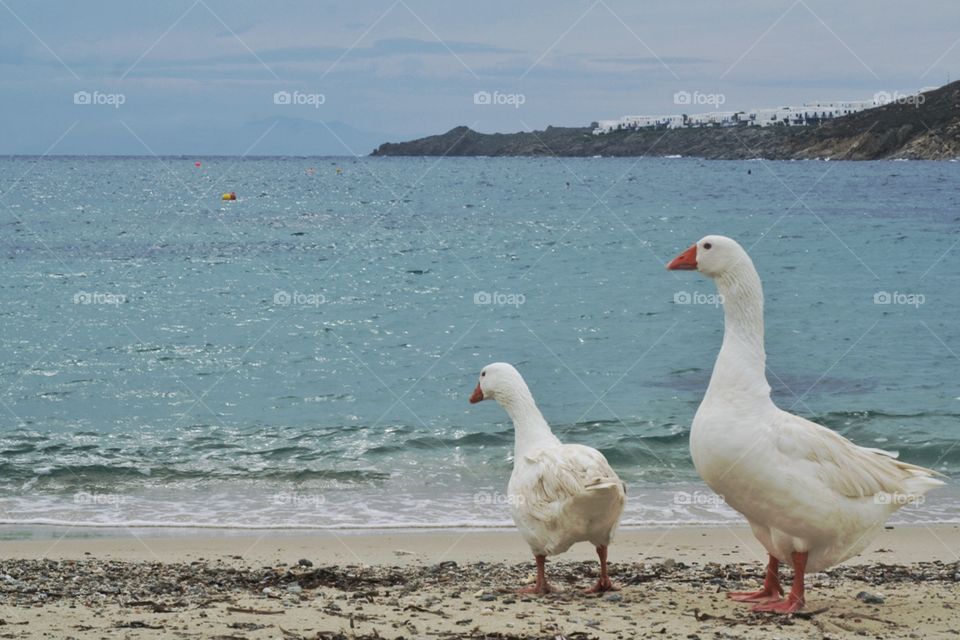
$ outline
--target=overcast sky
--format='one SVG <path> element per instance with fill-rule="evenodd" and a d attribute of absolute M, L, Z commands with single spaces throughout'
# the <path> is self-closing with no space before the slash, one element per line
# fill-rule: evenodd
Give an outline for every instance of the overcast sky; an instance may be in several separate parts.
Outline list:
<path fill-rule="evenodd" d="M 376 2 L 256 2 L 232 0 L 166 0 L 152 3 L 0 0 L 1 153 L 292 153 L 368 153 L 376 143 L 442 132 L 462 123 L 484 132 L 526 130 L 550 125 L 584 126 L 595 120 L 629 114 L 662 114 L 727 109 L 794 104 L 816 99 L 868 99 L 875 94 L 944 84 L 960 66 L 960 4 L 957 0 L 899 1 L 772 0 L 631 2 L 610 0 L 554 2 L 407 0 Z M 673 95 L 682 90 L 701 97 L 702 107 L 676 105 Z M 476 92 L 491 93 L 491 104 L 474 104 Z"/>

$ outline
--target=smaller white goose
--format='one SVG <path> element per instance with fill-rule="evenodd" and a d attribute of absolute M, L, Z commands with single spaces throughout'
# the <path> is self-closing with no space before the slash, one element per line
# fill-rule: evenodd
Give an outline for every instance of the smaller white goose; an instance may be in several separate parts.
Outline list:
<path fill-rule="evenodd" d="M 917 502 L 925 492 L 943 484 L 931 470 L 897 460 L 895 453 L 860 447 L 827 428 L 777 408 L 772 401 L 765 373 L 763 295 L 760 279 L 748 254 L 737 242 L 725 236 L 706 236 L 669 263 L 668 270 L 696 270 L 714 280 L 723 301 L 725 320 L 724 338 L 707 391 L 691 425 L 690 450 L 695 467 L 707 484 L 748 520 L 756 537 L 770 554 L 763 587 L 756 592 L 728 593 L 733 600 L 756 603 L 753 610 L 791 613 L 804 605 L 804 573 L 820 571 L 860 553 L 883 526 L 888 516 L 906 503 Z M 781 562 L 793 564 L 794 574 L 790 595 L 783 599 L 777 570 Z"/>
<path fill-rule="evenodd" d="M 515 432 L 514 468 L 507 488 L 513 520 L 534 554 L 538 571 L 535 584 L 520 591 L 524 593 L 546 594 L 553 590 L 545 578 L 546 557 L 564 552 L 576 542 L 587 541 L 595 546 L 600 562 L 600 575 L 596 584 L 586 593 L 599 593 L 618 589 L 609 578 L 607 564 L 607 548 L 616 529 L 625 504 L 625 487 L 602 454 L 593 448 L 576 444 L 563 444 L 553 433 L 538 408 L 522 376 L 511 364 L 493 363 L 484 367 L 469 402 L 476 403 L 486 399 L 495 399 L 512 419 Z"/>

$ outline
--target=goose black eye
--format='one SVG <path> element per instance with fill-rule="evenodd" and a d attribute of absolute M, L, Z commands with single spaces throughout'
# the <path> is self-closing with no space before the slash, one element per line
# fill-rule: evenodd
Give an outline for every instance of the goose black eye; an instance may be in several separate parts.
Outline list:
<path fill-rule="evenodd" d="M 483 371 L 481 373 L 481 377 L 485 377 L 486 373 L 487 372 Z"/>
<path fill-rule="evenodd" d="M 711 249 L 712 245 L 711 243 L 704 243 L 703 248 L 703 249 L 707 250 Z"/>

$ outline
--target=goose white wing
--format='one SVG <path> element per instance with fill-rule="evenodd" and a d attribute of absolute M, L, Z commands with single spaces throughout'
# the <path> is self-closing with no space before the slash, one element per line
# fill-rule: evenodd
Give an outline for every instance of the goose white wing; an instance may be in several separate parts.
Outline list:
<path fill-rule="evenodd" d="M 520 497 L 516 509 L 535 521 L 546 522 L 561 516 L 565 510 L 588 499 L 593 495 L 612 493 L 619 494 L 621 502 L 625 494 L 620 480 L 601 453 L 583 445 L 568 444 L 539 451 L 535 455 L 525 456 L 521 466 L 511 479 L 510 493 Z"/>
<path fill-rule="evenodd" d="M 799 466 L 803 472 L 840 495 L 852 498 L 873 496 L 881 493 L 919 495 L 943 483 L 933 477 L 934 471 L 897 460 L 897 454 L 877 449 L 860 447 L 827 428 L 803 418 L 781 411 L 773 424 L 777 448 L 787 459 L 787 463 Z"/>

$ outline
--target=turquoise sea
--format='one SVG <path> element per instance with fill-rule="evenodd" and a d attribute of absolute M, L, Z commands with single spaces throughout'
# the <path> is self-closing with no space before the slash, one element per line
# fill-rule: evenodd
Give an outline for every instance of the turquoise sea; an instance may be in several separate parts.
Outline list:
<path fill-rule="evenodd" d="M 701 161 L 695 159 L 293 158 L 13 158 L 0 163 L 0 525 L 333 528 L 501 526 L 509 523 L 505 494 L 512 463 L 512 427 L 495 403 L 467 404 L 481 367 L 491 361 L 512 361 L 521 371 L 560 438 L 600 448 L 628 484 L 627 525 L 738 521 L 698 480 L 686 449 L 689 425 L 708 380 L 723 330 L 712 283 L 695 273 L 666 272 L 664 263 L 706 233 L 730 234 L 750 250 L 766 287 L 768 374 L 780 405 L 829 426 L 862 445 L 898 450 L 904 459 L 960 476 L 960 163 Z M 896 521 L 960 522 L 960 492 L 950 485 L 897 514 Z"/>

